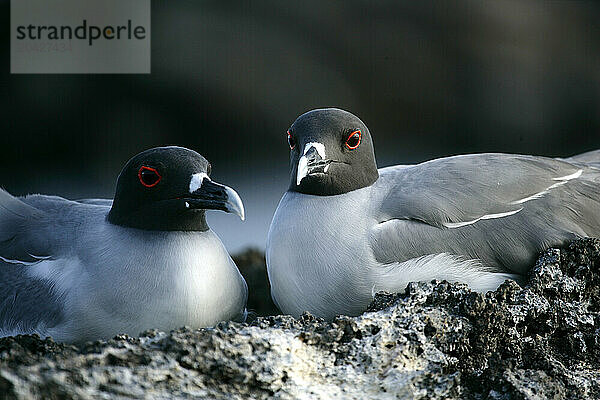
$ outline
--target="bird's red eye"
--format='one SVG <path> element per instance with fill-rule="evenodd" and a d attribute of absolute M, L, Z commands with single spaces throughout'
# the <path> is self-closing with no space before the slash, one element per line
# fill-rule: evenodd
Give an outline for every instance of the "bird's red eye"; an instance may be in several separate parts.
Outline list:
<path fill-rule="evenodd" d="M 289 130 L 287 132 L 287 138 L 290 149 L 294 149 L 296 145 L 296 142 Z"/>
<path fill-rule="evenodd" d="M 361 140 L 361 134 L 360 130 L 355 130 L 357 131 L 352 132 L 346 140 L 345 144 L 348 149 L 353 150 L 357 148 L 360 144 Z"/>
<path fill-rule="evenodd" d="M 154 187 L 159 183 L 162 178 L 156 169 L 151 167 L 142 166 L 138 172 L 138 177 L 142 185 L 146 187 Z"/>

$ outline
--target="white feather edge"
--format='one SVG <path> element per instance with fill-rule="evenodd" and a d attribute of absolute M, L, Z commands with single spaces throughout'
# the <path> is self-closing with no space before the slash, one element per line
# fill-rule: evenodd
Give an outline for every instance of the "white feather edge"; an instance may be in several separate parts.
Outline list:
<path fill-rule="evenodd" d="M 559 187 L 569 182 L 569 181 L 580 177 L 583 171 L 582 168 L 574 173 L 569 175 L 563 176 L 564 177 L 553 178 L 554 181 L 560 181 L 548 187 L 548 188 L 543 191 L 532 195 L 525 198 L 514 201 L 509 204 L 515 205 L 522 204 L 529 201 L 537 199 L 542 197 L 546 194 L 552 189 Z"/>
<path fill-rule="evenodd" d="M 30 254 L 28 255 L 37 260 L 35 261 L 26 261 L 15 259 L 10 259 L 0 256 L 0 260 L 7 263 L 13 264 L 30 265 L 34 265 L 40 262 L 41 261 L 51 259 L 51 256 L 37 256 Z"/>
<path fill-rule="evenodd" d="M 575 179 L 581 176 L 583 170 L 581 169 L 572 174 L 561 177 L 553 178 L 554 181 L 559 181 L 540 192 L 518 200 L 511 202 L 510 205 L 517 205 L 525 203 L 529 201 L 541 198 L 551 190 L 567 183 L 571 180 Z M 524 208 L 518 208 L 520 209 L 502 213 L 488 214 L 470 221 L 460 222 L 446 222 L 442 224 L 448 228 L 457 228 L 473 224 L 481 220 L 500 218 L 510 216 L 519 212 Z"/>
<path fill-rule="evenodd" d="M 470 221 L 460 222 L 452 223 L 454 222 L 444 222 L 443 225 L 448 228 L 456 228 L 468 225 L 473 224 L 481 220 L 493 219 L 505 217 L 515 214 L 519 212 L 524 208 L 519 208 L 519 209 L 507 212 L 501 213 L 483 215 L 483 216 L 476 219 Z"/>

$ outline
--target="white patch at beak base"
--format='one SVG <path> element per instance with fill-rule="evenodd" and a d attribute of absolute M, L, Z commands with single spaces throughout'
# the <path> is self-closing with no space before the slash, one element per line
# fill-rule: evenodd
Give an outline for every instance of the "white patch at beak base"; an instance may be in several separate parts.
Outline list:
<path fill-rule="evenodd" d="M 308 169 L 307 164 L 307 160 L 306 156 L 303 155 L 300 159 L 298 164 L 297 173 L 297 185 L 299 185 L 302 179 L 307 175 Z"/>
<path fill-rule="evenodd" d="M 192 175 L 190 182 L 189 188 L 189 192 L 192 193 L 199 189 L 202 185 L 202 183 L 205 178 L 210 180 L 210 179 L 206 173 L 202 172 L 203 173 L 197 173 Z"/>
<path fill-rule="evenodd" d="M 322 143 L 316 142 L 310 142 L 305 145 L 304 149 L 303 154 L 298 163 L 297 174 L 297 185 L 299 185 L 302 180 L 308 173 L 308 160 L 306 156 L 311 147 L 315 148 L 322 159 L 326 159 L 325 147 Z"/>

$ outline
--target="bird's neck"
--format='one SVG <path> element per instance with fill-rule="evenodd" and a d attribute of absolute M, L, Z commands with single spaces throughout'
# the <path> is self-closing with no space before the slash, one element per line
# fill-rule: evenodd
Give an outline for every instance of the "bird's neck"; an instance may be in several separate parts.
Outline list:
<path fill-rule="evenodd" d="M 113 206 L 107 216 L 107 221 L 112 224 L 124 227 L 153 231 L 207 231 L 209 228 L 206 219 L 205 210 L 199 210 L 180 212 L 167 211 L 154 213 L 147 213 L 142 210 L 135 212 L 122 213 Z"/>

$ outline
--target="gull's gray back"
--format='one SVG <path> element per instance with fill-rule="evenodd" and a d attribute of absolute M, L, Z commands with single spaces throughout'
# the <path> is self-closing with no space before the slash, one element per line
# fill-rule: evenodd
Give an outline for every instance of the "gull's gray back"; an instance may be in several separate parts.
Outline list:
<path fill-rule="evenodd" d="M 595 150 L 580 154 L 564 159 L 566 161 L 591 167 L 600 168 L 600 150 Z"/>
<path fill-rule="evenodd" d="M 562 244 L 567 240 L 582 236 L 600 236 L 600 170 L 587 164 L 592 160 L 600 160 L 600 153 L 585 156 L 585 163 L 577 159 L 566 161 L 541 157 L 500 154 L 482 154 L 444 158 L 413 166 L 393 167 L 381 169 L 379 179 L 374 186 L 372 203 L 380 223 L 371 232 L 374 255 L 382 263 L 396 262 L 436 253 L 450 253 L 480 260 L 492 270 L 525 273 L 538 252 L 547 247 Z"/>

